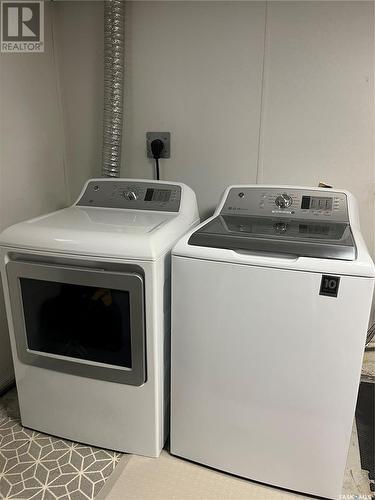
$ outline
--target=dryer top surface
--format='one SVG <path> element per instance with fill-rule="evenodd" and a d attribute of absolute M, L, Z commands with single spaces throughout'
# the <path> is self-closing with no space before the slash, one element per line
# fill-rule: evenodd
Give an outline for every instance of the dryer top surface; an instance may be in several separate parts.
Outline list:
<path fill-rule="evenodd" d="M 128 200 L 119 195 L 119 186 L 126 180 L 89 180 L 75 205 L 34 219 L 15 224 L 0 234 L 0 246 L 71 254 L 99 256 L 114 258 L 146 260 L 154 260 L 169 250 L 173 245 L 197 220 L 197 209 L 194 193 L 187 186 L 180 184 L 167 184 L 178 190 L 178 209 L 175 200 L 159 203 L 172 203 L 170 211 L 157 202 L 150 200 L 151 208 L 155 203 L 155 209 L 144 208 L 144 199 L 138 207 L 137 200 Z M 105 206 L 105 200 L 102 196 L 95 204 L 85 205 L 82 200 L 89 201 L 99 192 L 113 193 L 111 185 L 116 186 L 116 204 L 121 203 L 121 207 L 112 208 Z M 164 191 L 165 186 L 159 189 L 158 183 L 147 181 L 144 191 L 151 198 L 152 193 Z M 141 186 L 144 182 L 132 180 L 132 186 Z M 101 190 L 97 191 L 93 188 L 101 185 Z M 139 187 L 137 193 L 142 192 Z M 153 183 L 156 187 L 152 188 Z"/>

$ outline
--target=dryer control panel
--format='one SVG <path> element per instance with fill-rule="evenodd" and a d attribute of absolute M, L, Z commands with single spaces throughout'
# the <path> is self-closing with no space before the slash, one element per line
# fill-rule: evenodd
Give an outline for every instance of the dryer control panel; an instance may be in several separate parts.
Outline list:
<path fill-rule="evenodd" d="M 347 199 L 345 194 L 333 191 L 308 190 L 283 188 L 269 188 L 261 186 L 259 187 L 231 187 L 220 214 L 227 215 L 243 215 L 262 216 L 293 219 L 326 220 L 332 222 L 348 222 L 348 216 Z"/>
<path fill-rule="evenodd" d="M 83 206 L 130 209 L 141 210 L 179 212 L 181 197 L 181 186 L 175 184 L 143 181 L 136 181 L 116 179 L 91 180 L 75 205 Z"/>

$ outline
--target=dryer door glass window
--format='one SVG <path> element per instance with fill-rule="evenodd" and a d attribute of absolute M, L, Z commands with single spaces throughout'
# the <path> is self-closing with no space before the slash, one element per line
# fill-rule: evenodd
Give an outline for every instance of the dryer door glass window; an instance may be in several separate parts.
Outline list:
<path fill-rule="evenodd" d="M 131 368 L 132 364 L 130 327 L 129 292 L 127 291 L 24 278 L 20 278 L 28 349 L 36 351 Z"/>
<path fill-rule="evenodd" d="M 143 270 L 138 266 L 127 266 L 125 271 L 112 271 L 103 264 L 103 268 L 84 268 L 71 265 L 12 261 L 7 264 L 7 273 L 12 311 L 12 317 L 18 357 L 24 363 L 75 375 L 139 386 L 146 382 L 146 356 Z"/>

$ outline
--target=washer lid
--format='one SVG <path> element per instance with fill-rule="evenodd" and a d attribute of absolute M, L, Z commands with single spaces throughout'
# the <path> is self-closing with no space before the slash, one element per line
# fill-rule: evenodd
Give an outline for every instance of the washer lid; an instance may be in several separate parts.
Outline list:
<path fill-rule="evenodd" d="M 264 217 L 233 215 L 218 215 L 193 233 L 188 240 L 189 245 L 217 248 L 234 249 L 291 254 L 304 257 L 311 257 L 331 259 L 350 260 L 356 260 L 356 248 L 350 225 L 345 222 L 317 221 L 271 217 Z"/>

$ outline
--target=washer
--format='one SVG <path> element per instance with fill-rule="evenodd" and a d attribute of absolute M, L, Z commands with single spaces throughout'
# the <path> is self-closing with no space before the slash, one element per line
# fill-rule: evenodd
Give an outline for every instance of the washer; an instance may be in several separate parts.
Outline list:
<path fill-rule="evenodd" d="M 366 249 L 360 230 L 356 201 L 347 191 L 314 188 L 246 185 L 228 187 L 213 217 L 185 235 L 175 247 L 172 254 L 172 362 L 171 453 L 240 476 L 284 488 L 323 497 L 336 498 L 340 496 L 352 427 L 374 284 L 374 265 Z"/>
<path fill-rule="evenodd" d="M 1 235 L 1 268 L 22 422 L 24 426 L 72 440 L 111 449 L 154 457 L 158 456 L 168 433 L 170 333 L 170 248 L 191 227 L 198 222 L 196 199 L 192 190 L 183 184 L 129 179 L 93 179 L 87 182 L 78 200 L 73 206 L 8 228 Z"/>

